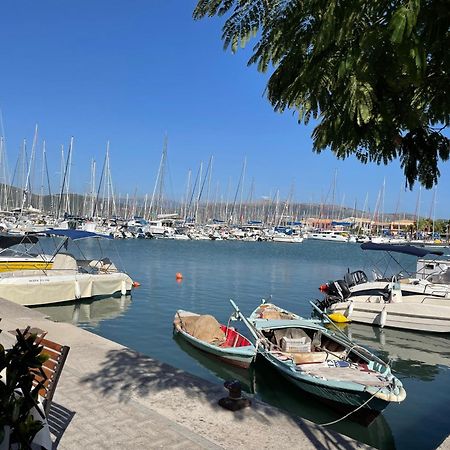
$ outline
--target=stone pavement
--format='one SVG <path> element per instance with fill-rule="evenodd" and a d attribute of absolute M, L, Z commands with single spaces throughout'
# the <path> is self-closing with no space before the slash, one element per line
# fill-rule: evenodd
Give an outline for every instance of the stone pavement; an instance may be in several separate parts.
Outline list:
<path fill-rule="evenodd" d="M 296 418 L 276 408 L 258 401 L 253 401 L 252 407 L 234 413 L 224 410 L 217 405 L 217 400 L 226 394 L 222 386 L 205 381 L 70 324 L 50 322 L 42 313 L 0 299 L 0 328 L 5 331 L 30 325 L 46 330 L 49 339 L 71 347 L 52 405 L 49 421 L 55 440 L 54 448 L 67 449 L 151 449 L 155 448 L 182 449 L 216 449 L 220 448 L 271 449 L 352 449 L 369 447 L 337 433 L 303 419 Z"/>

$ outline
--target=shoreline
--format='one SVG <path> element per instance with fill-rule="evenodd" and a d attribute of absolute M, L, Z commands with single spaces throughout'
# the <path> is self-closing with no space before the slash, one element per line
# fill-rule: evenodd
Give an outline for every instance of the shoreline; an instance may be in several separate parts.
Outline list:
<path fill-rule="evenodd" d="M 70 346 L 70 351 L 54 396 L 49 422 L 55 429 L 60 428 L 63 432 L 55 433 L 57 447 L 61 449 L 98 448 L 206 448 L 210 449 L 227 448 L 247 448 L 251 449 L 272 448 L 336 449 L 371 448 L 346 436 L 284 412 L 277 408 L 252 399 L 252 407 L 233 413 L 217 406 L 217 401 L 228 394 L 221 385 L 212 383 L 141 354 L 119 344 L 68 323 L 53 322 L 40 312 L 0 299 L 0 328 L 4 332 L 29 325 L 46 330 L 48 339 Z"/>

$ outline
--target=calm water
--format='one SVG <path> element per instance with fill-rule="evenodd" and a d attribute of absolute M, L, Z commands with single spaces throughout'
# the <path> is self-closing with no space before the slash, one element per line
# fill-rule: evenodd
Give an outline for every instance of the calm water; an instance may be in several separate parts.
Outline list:
<path fill-rule="evenodd" d="M 107 254 L 142 285 L 134 290 L 132 298 L 105 299 L 81 304 L 42 308 L 56 320 L 73 322 L 100 335 L 211 381 L 222 383 L 224 379 L 239 378 L 248 391 L 267 402 L 320 424 L 336 419 L 340 416 L 319 403 L 303 398 L 301 392 L 283 382 L 260 361 L 252 371 L 238 371 L 224 367 L 172 336 L 172 322 L 175 311 L 181 309 L 213 314 L 220 322 L 226 322 L 231 312 L 230 298 L 234 299 L 244 313 L 250 313 L 262 299 L 271 296 L 274 303 L 308 317 L 312 311 L 308 301 L 321 297 L 317 287 L 329 280 L 341 278 L 346 270 L 367 269 L 382 258 L 382 254 L 368 255 L 355 244 L 343 244 L 309 241 L 299 244 L 208 241 L 129 240 L 108 242 L 104 246 Z M 392 404 L 367 428 L 347 420 L 333 426 L 333 429 L 379 448 L 417 449 L 433 449 L 450 433 L 450 337 L 446 337 L 379 329 L 352 324 L 348 333 L 386 359 L 390 359 L 398 377 L 402 379 L 408 394 L 406 401 L 399 405 Z M 416 259 L 405 255 L 400 261 L 406 268 L 412 270 Z M 83 243 L 85 254 L 97 250 L 97 244 Z M 181 283 L 176 282 L 174 275 L 180 271 L 184 277 Z"/>

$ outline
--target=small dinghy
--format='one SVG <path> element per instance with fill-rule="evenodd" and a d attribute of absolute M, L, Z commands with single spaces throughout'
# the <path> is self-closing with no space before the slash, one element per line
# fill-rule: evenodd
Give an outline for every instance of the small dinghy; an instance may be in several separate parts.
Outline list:
<path fill-rule="evenodd" d="M 193 346 L 226 363 L 239 367 L 248 368 L 256 356 L 256 347 L 244 336 L 231 327 L 220 324 L 212 315 L 202 315 L 182 310 L 178 310 L 175 315 L 174 320 L 174 332 L 181 336 Z"/>
<path fill-rule="evenodd" d="M 258 353 L 285 378 L 301 389 L 343 409 L 354 412 L 363 408 L 371 420 L 392 402 L 400 402 L 405 399 L 406 394 L 401 382 L 392 373 L 389 365 L 367 350 L 354 342 L 337 330 L 336 333 L 324 327 L 320 320 L 306 319 L 270 303 L 263 303 L 247 318 L 240 312 L 238 307 L 231 301 L 239 317 L 247 326 L 258 344 Z"/>

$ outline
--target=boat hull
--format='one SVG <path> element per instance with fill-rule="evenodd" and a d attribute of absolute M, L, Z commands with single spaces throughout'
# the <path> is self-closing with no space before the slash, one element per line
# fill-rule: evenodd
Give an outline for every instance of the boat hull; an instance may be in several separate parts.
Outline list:
<path fill-rule="evenodd" d="M 181 329 L 176 327 L 175 326 L 174 332 L 185 339 L 190 344 L 194 347 L 206 353 L 213 358 L 218 359 L 226 363 L 237 367 L 248 368 L 255 358 L 255 349 L 251 346 L 246 347 L 224 348 L 212 345 L 195 338 Z"/>
<path fill-rule="evenodd" d="M 353 322 L 385 327 L 409 330 L 442 333 L 450 333 L 450 299 L 439 299 L 443 305 L 435 305 L 423 303 L 402 302 L 400 303 L 377 303 L 353 301 L 340 302 L 332 305 L 327 308 L 327 313 L 340 313 L 347 317 Z"/>
<path fill-rule="evenodd" d="M 360 390 L 332 386 L 328 386 L 324 383 L 310 380 L 309 377 L 303 376 L 298 373 L 291 370 L 280 362 L 268 352 L 260 352 L 265 360 L 287 380 L 293 384 L 298 388 L 326 402 L 331 402 L 343 409 L 355 409 L 368 402 L 363 408 L 366 412 L 370 411 L 370 416 L 375 417 L 387 407 L 391 403 L 375 397 L 371 399 L 373 394 L 364 390 L 362 385 Z"/>
<path fill-rule="evenodd" d="M 48 275 L 42 273 L 18 276 L 18 272 L 10 272 L 11 276 L 0 278 L 0 297 L 18 304 L 25 306 L 45 305 L 49 304 L 58 303 L 100 296 L 104 297 L 111 296 L 118 293 L 125 295 L 131 291 L 132 285 L 132 281 L 130 277 L 124 273 L 94 274 L 73 274 L 57 275 L 56 272 L 50 271 Z"/>

